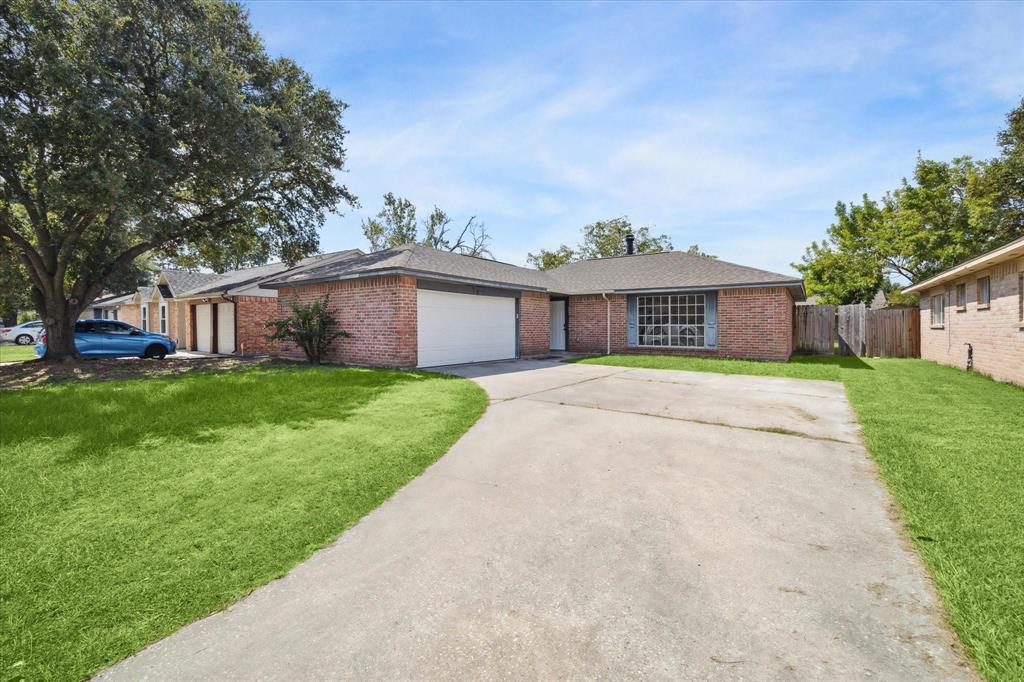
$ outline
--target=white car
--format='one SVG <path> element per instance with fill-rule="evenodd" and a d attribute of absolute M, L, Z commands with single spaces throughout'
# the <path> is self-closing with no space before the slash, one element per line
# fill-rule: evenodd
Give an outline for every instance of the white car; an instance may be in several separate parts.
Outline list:
<path fill-rule="evenodd" d="M 13 342 L 19 345 L 29 345 L 35 343 L 38 337 L 43 330 L 43 323 L 39 320 L 24 323 L 11 327 L 4 327 L 0 328 L 0 341 L 5 342 Z"/>

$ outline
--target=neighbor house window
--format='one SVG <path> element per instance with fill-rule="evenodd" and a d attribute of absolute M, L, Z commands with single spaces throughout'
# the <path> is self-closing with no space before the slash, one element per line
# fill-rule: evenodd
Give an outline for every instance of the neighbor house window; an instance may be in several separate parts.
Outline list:
<path fill-rule="evenodd" d="M 141 308 L 141 326 L 144 331 L 148 331 L 148 306 L 144 305 Z"/>
<path fill-rule="evenodd" d="M 930 300 L 931 306 L 931 327 L 940 327 L 944 325 L 945 296 L 943 293 L 938 295 L 933 295 Z"/>
<path fill-rule="evenodd" d="M 637 296 L 638 346 L 672 347 L 704 347 L 706 343 L 705 310 L 705 294 L 685 294 L 678 295 Z"/>
<path fill-rule="evenodd" d="M 966 283 L 956 285 L 956 303 L 958 310 L 965 310 L 967 301 L 966 287 Z"/>
<path fill-rule="evenodd" d="M 990 304 L 990 277 L 984 277 L 977 280 L 978 307 L 987 308 Z"/>
<path fill-rule="evenodd" d="M 161 304 L 159 309 L 160 313 L 160 333 L 165 334 L 167 333 L 167 308 L 165 304 Z"/>

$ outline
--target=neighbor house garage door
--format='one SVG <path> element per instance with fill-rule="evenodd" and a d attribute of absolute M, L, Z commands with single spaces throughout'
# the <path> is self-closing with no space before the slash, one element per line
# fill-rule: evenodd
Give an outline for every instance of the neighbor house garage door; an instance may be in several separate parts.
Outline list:
<path fill-rule="evenodd" d="M 418 367 L 425 367 L 514 358 L 516 353 L 515 298 L 464 294 L 421 289 L 417 291 L 418 303 Z"/>
<path fill-rule="evenodd" d="M 221 303 L 217 305 L 217 345 L 216 352 L 223 354 L 230 354 L 235 352 L 235 307 L 234 303 Z"/>
<path fill-rule="evenodd" d="M 203 352 L 212 352 L 212 306 L 209 304 L 196 305 L 195 325 L 196 323 L 196 350 Z"/>

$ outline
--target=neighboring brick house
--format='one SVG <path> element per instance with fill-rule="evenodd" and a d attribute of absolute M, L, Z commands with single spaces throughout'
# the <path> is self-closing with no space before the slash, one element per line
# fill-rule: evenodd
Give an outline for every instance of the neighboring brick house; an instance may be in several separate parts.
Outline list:
<path fill-rule="evenodd" d="M 330 256 L 263 281 L 261 287 L 278 290 L 278 307 L 328 296 L 329 305 L 349 337 L 334 342 L 328 360 L 373 366 L 420 367 L 546 355 L 553 349 L 593 353 L 666 353 L 686 355 L 784 360 L 794 351 L 793 305 L 805 296 L 800 279 L 682 252 L 635 255 L 578 262 L 547 272 L 416 246 L 407 246 L 369 254 Z M 276 353 L 291 357 L 302 357 L 297 347 L 283 346 Z"/>
<path fill-rule="evenodd" d="M 125 320 L 125 313 L 130 313 L 137 292 L 132 292 L 126 294 L 104 297 L 95 301 L 80 315 L 78 319 L 100 319 L 123 320 L 130 324 L 138 324 L 130 320 Z"/>
<path fill-rule="evenodd" d="M 1001 381 L 1009 381 L 1024 385 L 1024 236 L 1000 248 L 988 252 L 905 289 L 904 293 L 920 293 L 921 335 L 921 357 L 966 369 L 969 344 L 973 351 L 974 369 Z"/>
<path fill-rule="evenodd" d="M 278 316 L 277 290 L 264 288 L 262 282 L 287 270 L 295 272 L 318 263 L 325 259 L 361 254 L 360 250 L 348 250 L 343 252 L 309 257 L 291 268 L 280 262 L 216 274 L 166 269 L 161 271 L 149 297 L 147 326 L 152 330 L 167 334 L 177 339 L 179 348 L 219 354 L 265 355 L 276 349 L 267 339 L 267 322 Z"/>
<path fill-rule="evenodd" d="M 175 340 L 179 349 L 222 354 L 266 355 L 275 349 L 267 339 L 267 322 L 279 316 L 277 290 L 263 288 L 260 283 L 285 271 L 298 272 L 327 258 L 334 259 L 363 253 L 356 249 L 337 253 L 313 256 L 292 267 L 277 263 L 221 273 L 208 273 L 171 269 L 164 269 L 159 272 L 154 286 L 138 288 L 137 292 L 98 300 L 81 316 L 120 320 L 144 330 L 165 334 Z"/>

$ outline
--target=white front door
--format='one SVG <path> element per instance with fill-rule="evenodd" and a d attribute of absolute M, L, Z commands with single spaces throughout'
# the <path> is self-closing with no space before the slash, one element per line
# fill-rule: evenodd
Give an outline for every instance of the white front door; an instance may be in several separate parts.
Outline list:
<path fill-rule="evenodd" d="M 219 303 L 217 306 L 217 352 L 221 354 L 230 354 L 235 352 L 235 308 L 234 303 Z"/>
<path fill-rule="evenodd" d="M 550 301 L 550 344 L 549 348 L 552 350 L 566 350 L 566 300 Z"/>
<path fill-rule="evenodd" d="M 515 299 L 510 297 L 475 295 L 419 289 L 417 293 L 417 332 L 418 354 L 417 366 L 426 367 L 515 358 L 516 353 L 516 332 Z"/>
<path fill-rule="evenodd" d="M 210 304 L 196 305 L 196 350 L 203 352 L 211 352 L 212 348 L 212 312 Z"/>

